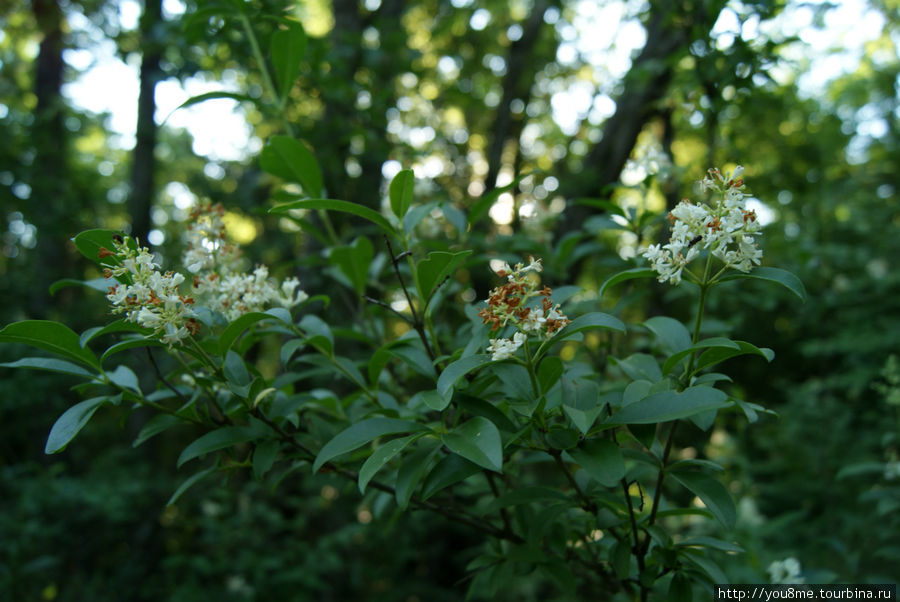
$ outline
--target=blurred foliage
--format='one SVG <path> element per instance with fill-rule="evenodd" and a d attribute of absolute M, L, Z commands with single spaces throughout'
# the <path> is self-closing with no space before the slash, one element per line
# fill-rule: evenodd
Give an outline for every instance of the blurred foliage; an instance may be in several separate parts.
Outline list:
<path fill-rule="evenodd" d="M 632 158 L 639 165 L 655 147 L 672 156 L 669 168 L 611 189 L 609 198 L 648 216 L 694 191 L 685 186 L 709 164 L 746 166 L 755 194 L 773 215 L 764 242 L 766 263 L 793 270 L 806 285 L 810 297 L 800 313 L 787 294 L 743 283 L 730 297 L 723 286 L 711 300 L 709 333 L 767 342 L 778 356 L 768 367 L 733 359 L 728 367 L 745 396 L 779 412 L 752 425 L 724 419 L 706 449 L 695 450 L 703 433 L 687 428 L 675 444 L 723 462 L 741 513 L 733 536 L 748 550 L 742 557 L 721 556 L 734 582 L 765 581 L 768 564 L 792 555 L 800 559 L 807 582 L 884 582 L 898 579 L 900 478 L 887 469 L 898 455 L 898 409 L 886 392 L 888 357 L 900 348 L 900 238 L 897 26 L 895 2 L 871 2 L 884 24 L 856 67 L 812 96 L 797 84 L 805 69 L 801 40 L 782 30 L 798 3 L 760 2 L 727 4 L 742 25 L 774 20 L 779 26 L 746 38 L 698 32 L 677 54 L 667 95 L 645 111 L 646 123 Z M 435 207 L 420 227 L 438 241 L 454 231 L 454 209 L 476 207 L 493 168 L 500 186 L 531 173 L 498 198 L 486 231 L 468 233 L 474 247 L 509 257 L 543 249 L 549 261 L 577 239 L 581 255 L 553 266 L 552 277 L 594 291 L 638 246 L 655 241 L 657 220 L 627 233 L 599 211 L 575 231 L 562 231 L 558 213 L 575 199 L 555 195 L 562 176 L 592 169 L 581 162 L 601 137 L 627 69 L 613 68 L 610 56 L 578 50 L 574 40 L 590 37 L 580 2 L 358 2 L 312 0 L 288 7 L 272 0 L 253 3 L 261 18 L 251 23 L 265 48 L 281 14 L 298 18 L 310 34 L 300 77 L 290 90 L 283 115 L 256 101 L 241 103 L 259 141 L 289 130 L 311 144 L 322 161 L 328 194 L 379 208 L 384 201 L 386 177 L 407 166 L 418 170 L 417 198 Z M 415 513 L 398 525 L 376 511 L 365 529 L 357 518 L 362 503 L 352 488 L 321 477 L 286 480 L 277 490 L 235 475 L 223 487 L 209 483 L 166 509 L 165 502 L 180 480 L 173 459 L 189 438 L 174 432 L 135 451 L 124 444 L 117 420 L 100 420 L 61 456 L 44 457 L 43 442 L 52 420 L 75 400 L 68 379 L 3 370 L 0 399 L 4 423 L 0 445 L 0 542 L 0 595 L 13 600 L 135 599 L 214 600 L 291 599 L 460 600 L 468 541 L 447 522 Z M 35 66 L 41 30 L 28 6 L 9 6 L 0 11 L 0 245 L 0 324 L 28 317 L 62 319 L 75 328 L 101 322 L 106 308 L 94 292 L 63 288 L 39 314 L 30 302 L 57 277 L 90 278 L 99 275 L 65 241 L 89 227 L 127 228 L 129 146 L 110 128 L 108 115 L 95 115 L 61 100 L 66 173 L 47 173 L 35 159 Z M 247 239 L 247 256 L 299 275 L 307 291 L 338 289 L 312 223 L 302 232 L 291 218 L 266 215 L 274 181 L 260 170 L 251 151 L 243 161 L 210 160 L 193 152 L 189 133 L 164 127 L 156 150 L 161 164 L 152 219 L 172 256 L 180 255 L 178 233 L 190 199 L 222 201 Z M 230 82 L 259 102 L 266 84 L 240 22 L 215 17 L 216 2 L 197 1 L 160 30 L 166 77 Z M 62 2 L 67 49 L 86 49 L 110 39 L 124 59 L 140 54 L 137 32 L 121 25 L 117 2 Z M 688 309 L 684 291 L 622 286 L 621 297 L 604 301 L 630 320 Z M 63 196 L 51 221 L 30 194 L 42 179 L 59 177 Z M 570 89 L 587 96 L 568 127 L 554 119 L 554 96 Z M 453 289 L 457 299 L 484 297 L 490 285 L 485 276 L 463 274 Z M 513 91 L 508 111 L 513 123 L 498 159 L 490 155 L 507 88 Z M 622 2 L 624 20 L 648 22 L 660 3 Z M 357 300 L 335 291 L 334 315 L 363 311 Z M 528 49 L 515 44 L 540 8 L 539 30 Z M 511 598 L 536 599 L 539 587 L 524 577 Z M 59 248 L 52 263 L 35 251 L 41 239 Z M 338 219 L 338 233 L 357 232 L 357 221 Z M 830 5 L 820 4 L 811 27 L 822 24 Z M 520 62 L 519 82 L 505 77 Z M 17 359 L 13 350 L 3 348 L 2 361 Z M 79 74 L 68 64 L 67 80 Z"/>

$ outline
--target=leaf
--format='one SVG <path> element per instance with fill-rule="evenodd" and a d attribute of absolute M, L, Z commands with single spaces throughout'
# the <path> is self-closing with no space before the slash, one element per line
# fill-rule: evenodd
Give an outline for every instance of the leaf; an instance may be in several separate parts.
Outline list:
<path fill-rule="evenodd" d="M 726 281 L 740 279 L 758 279 L 773 282 L 786 288 L 798 297 L 801 301 L 805 302 L 807 298 L 805 288 L 801 280 L 794 274 L 786 270 L 770 267 L 758 267 L 747 273 L 739 272 L 732 273 L 722 277 L 719 281 Z"/>
<path fill-rule="evenodd" d="M 189 98 L 169 113 L 160 124 L 161 128 L 174 113 L 181 109 L 210 100 L 223 99 L 229 99 L 241 102 L 250 102 L 258 106 L 259 102 L 258 99 L 245 94 L 238 93 L 221 90 L 222 91 L 213 91 L 194 96 Z"/>
<path fill-rule="evenodd" d="M 491 421 L 483 417 L 476 416 L 442 436 L 442 441 L 453 452 L 485 468 L 498 472 L 502 472 L 503 456 L 503 449 L 499 431 Z"/>
<path fill-rule="evenodd" d="M 334 336 L 328 324 L 318 317 L 312 314 L 306 314 L 299 323 L 300 328 L 306 333 L 307 337 L 306 342 L 314 347 L 330 358 L 333 354 Z"/>
<path fill-rule="evenodd" d="M 0 343 L 18 343 L 32 346 L 88 365 L 94 368 L 100 368 L 100 363 L 91 351 L 81 347 L 79 336 L 65 325 L 57 322 L 42 320 L 27 320 L 10 324 L 0 331 Z"/>
<path fill-rule="evenodd" d="M 112 372 L 106 374 L 108 379 L 114 384 L 121 388 L 128 389 L 141 395 L 141 393 L 137 376 L 131 369 L 124 365 L 120 365 Z"/>
<path fill-rule="evenodd" d="M 457 360 L 446 367 L 440 375 L 437 384 L 437 392 L 444 398 L 449 400 L 452 396 L 456 383 L 468 373 L 492 362 L 491 356 L 484 354 L 478 354 Z"/>
<path fill-rule="evenodd" d="M 543 359 L 537 371 L 537 376 L 541 391 L 546 394 L 559 380 L 562 375 L 564 369 L 562 361 L 559 357 L 551 356 Z"/>
<path fill-rule="evenodd" d="M 169 414 L 158 414 L 152 418 L 145 424 L 132 444 L 132 447 L 137 447 L 154 436 L 172 427 L 181 424 L 185 422 L 176 416 Z"/>
<path fill-rule="evenodd" d="M 431 409 L 437 411 L 443 411 L 450 404 L 450 399 L 442 397 L 436 390 L 421 391 L 416 395 L 421 397 L 422 402 Z"/>
<path fill-rule="evenodd" d="M 656 382 L 662 379 L 663 375 L 655 358 L 651 355 L 640 353 L 636 353 L 623 360 L 612 358 L 614 364 L 618 367 L 632 380 L 647 380 L 651 382 Z"/>
<path fill-rule="evenodd" d="M 602 485 L 609 487 L 616 486 L 625 474 L 625 464 L 620 448 L 612 441 L 608 439 L 591 439 L 586 441 L 578 448 L 566 451 L 587 473 L 591 477 Z"/>
<path fill-rule="evenodd" d="M 623 333 L 627 331 L 623 322 L 614 316 L 600 312 L 592 312 L 578 317 L 573 320 L 567 325 L 549 341 L 551 345 L 571 337 L 577 333 L 588 330 L 599 329 L 609 329 L 616 330 Z"/>
<path fill-rule="evenodd" d="M 454 253 L 438 251 L 429 253 L 428 257 L 417 264 L 416 269 L 418 283 L 423 300 L 428 299 L 442 282 L 455 271 L 458 267 L 473 251 L 468 250 Z"/>
<path fill-rule="evenodd" d="M 278 205 L 270 209 L 268 213 L 285 213 L 297 209 L 322 209 L 353 214 L 369 221 L 380 227 L 385 232 L 389 234 L 394 233 L 394 229 L 388 221 L 379 213 L 365 206 L 347 201 L 328 199 L 302 199 Z"/>
<path fill-rule="evenodd" d="M 286 98 L 298 76 L 300 65 L 306 49 L 307 39 L 302 26 L 299 22 L 291 20 L 285 20 L 286 28 L 274 32 L 271 37 L 270 48 L 270 54 L 276 81 L 280 90 L 280 95 L 282 99 Z"/>
<path fill-rule="evenodd" d="M 422 436 L 424 434 L 414 434 L 405 437 L 397 438 L 380 445 L 366 461 L 360 469 L 358 482 L 360 493 L 364 493 L 368 484 L 375 475 L 392 459 L 406 448 L 411 443 Z"/>
<path fill-rule="evenodd" d="M 230 349 L 226 355 L 223 364 L 223 372 L 226 380 L 238 387 L 243 387 L 250 384 L 250 376 L 245 364 L 240 355 Z"/>
<path fill-rule="evenodd" d="M 307 196 L 315 198 L 321 197 L 323 190 L 323 180 L 321 170 L 315 156 L 300 140 L 287 136 L 272 136 L 261 152 L 259 158 L 260 167 L 265 171 L 288 181 L 299 183 Z"/>
<path fill-rule="evenodd" d="M 700 341 L 696 344 L 675 353 L 666 359 L 662 369 L 663 374 L 669 374 L 678 364 L 684 358 L 698 351 L 713 348 L 719 348 L 740 350 L 740 346 L 730 339 L 723 337 L 714 337 Z"/>
<path fill-rule="evenodd" d="M 733 341 L 738 347 L 738 349 L 723 347 L 715 347 L 706 351 L 699 357 L 695 372 L 699 372 L 705 368 L 712 366 L 723 361 L 737 356 L 750 354 L 760 356 L 770 363 L 774 358 L 774 353 L 771 349 L 765 348 L 759 348 L 752 344 L 744 341 Z"/>
<path fill-rule="evenodd" d="M 253 458 L 252 463 L 254 476 L 260 480 L 273 466 L 278 453 L 280 449 L 280 442 L 276 440 L 269 440 L 257 445 L 253 453 Z"/>
<path fill-rule="evenodd" d="M 157 340 L 141 337 L 136 337 L 123 340 L 109 347 L 101 356 L 101 362 L 118 353 L 129 349 L 143 347 L 165 347 L 165 345 Z"/>
<path fill-rule="evenodd" d="M 563 493 L 557 489 L 551 487 L 533 486 L 527 486 L 514 489 L 494 499 L 485 507 L 477 512 L 482 516 L 490 514 L 507 507 L 544 501 L 565 501 L 569 498 Z"/>
<path fill-rule="evenodd" d="M 666 598 L 669 602 L 692 602 L 693 598 L 693 593 L 690 579 L 682 572 L 678 572 L 674 576 L 670 584 Z"/>
<path fill-rule="evenodd" d="M 29 358 L 23 358 L 14 362 L 8 362 L 0 364 L 1 367 L 18 368 L 28 368 L 80 376 L 91 377 L 95 375 L 81 366 L 67 361 L 49 358 L 37 357 L 31 357 Z"/>
<path fill-rule="evenodd" d="M 460 408 L 464 409 L 469 413 L 476 416 L 482 416 L 490 420 L 500 429 L 507 432 L 512 433 L 516 431 L 518 427 L 510 421 L 504 413 L 492 404 L 478 397 L 471 396 L 463 393 L 456 396 L 455 401 Z"/>
<path fill-rule="evenodd" d="M 109 401 L 109 396 L 100 396 L 83 401 L 67 409 L 53 424 L 46 443 L 44 453 L 53 454 L 62 450 L 78 433 L 84 427 L 100 406 Z"/>
<path fill-rule="evenodd" d="M 181 453 L 177 461 L 178 467 L 191 460 L 207 453 L 220 450 L 258 438 L 260 434 L 258 430 L 247 426 L 226 426 L 205 434 L 186 447 Z"/>
<path fill-rule="evenodd" d="M 393 212 L 401 221 L 406 214 L 413 200 L 414 184 L 414 175 L 412 170 L 408 169 L 404 169 L 397 173 L 392 180 L 389 187 L 389 191 L 390 205 Z"/>
<path fill-rule="evenodd" d="M 617 273 L 605 281 L 598 291 L 598 296 L 602 298 L 607 289 L 615 285 L 628 280 L 640 278 L 647 278 L 656 276 L 656 272 L 650 268 L 634 268 Z"/>
<path fill-rule="evenodd" d="M 284 314 L 276 314 L 273 309 L 265 312 L 250 312 L 242 315 L 231 322 L 228 325 L 219 337 L 219 351 L 222 356 L 226 355 L 234 343 L 249 327 L 257 322 L 264 320 L 277 320 L 285 323 Z"/>
<path fill-rule="evenodd" d="M 434 467 L 426 478 L 422 486 L 421 499 L 426 500 L 438 492 L 467 478 L 482 471 L 482 467 L 456 454 L 451 454 L 441 459 Z"/>
<path fill-rule="evenodd" d="M 728 397 L 723 391 L 703 386 L 695 386 L 687 389 L 681 393 L 673 391 L 666 391 L 654 394 L 621 409 L 606 420 L 606 424 L 647 424 L 663 422 L 685 418 L 705 411 L 718 409 L 726 406 Z"/>
<path fill-rule="evenodd" d="M 182 496 L 184 492 L 196 483 L 216 470 L 215 466 L 203 470 L 193 475 L 184 481 L 175 491 L 167 502 L 165 506 L 171 506 Z"/>
<path fill-rule="evenodd" d="M 745 550 L 738 544 L 711 537 L 707 536 L 697 536 L 681 541 L 677 544 L 680 547 L 691 547 L 689 546 L 706 547 L 727 552 L 743 553 Z"/>
<path fill-rule="evenodd" d="M 736 511 L 733 500 L 724 485 L 715 479 L 699 473 L 671 471 L 669 475 L 702 500 L 704 504 L 721 523 L 727 528 L 733 528 L 736 520 Z"/>
<path fill-rule="evenodd" d="M 429 467 L 431 458 L 437 453 L 440 447 L 438 442 L 434 441 L 432 445 L 422 445 L 406 458 L 399 468 L 395 485 L 395 497 L 400 510 L 406 509 L 413 492 Z"/>
<path fill-rule="evenodd" d="M 77 234 L 72 240 L 78 250 L 87 258 L 96 263 L 104 265 L 116 265 L 121 262 L 114 256 L 105 257 L 102 262 L 99 254 L 102 247 L 111 251 L 114 247 L 114 237 L 119 236 L 117 232 L 106 229 L 91 229 Z M 132 243 L 132 246 L 137 246 Z"/>
<path fill-rule="evenodd" d="M 426 427 L 411 421 L 378 417 L 364 420 L 352 425 L 339 433 L 325 444 L 319 452 L 313 465 L 313 472 L 317 472 L 323 465 L 332 459 L 343 454 L 354 450 L 381 436 L 422 430 Z"/>
<path fill-rule="evenodd" d="M 679 352 L 691 346 L 692 342 L 692 338 L 690 333 L 686 327 L 679 321 L 669 317 L 663 316 L 657 316 L 647 320 L 643 323 L 656 337 L 667 351 L 671 353 Z"/>
<path fill-rule="evenodd" d="M 368 278 L 368 271 L 374 256 L 374 249 L 369 237 L 359 237 L 350 245 L 333 247 L 329 259 L 334 264 L 347 276 L 356 292 L 361 296 L 365 291 Z"/>
<path fill-rule="evenodd" d="M 107 292 L 109 287 L 116 284 L 115 280 L 100 277 L 88 280 L 66 279 L 61 279 L 54 282 L 49 288 L 49 294 L 54 295 L 61 289 L 72 286 L 83 286 L 90 289 L 105 293 Z"/>

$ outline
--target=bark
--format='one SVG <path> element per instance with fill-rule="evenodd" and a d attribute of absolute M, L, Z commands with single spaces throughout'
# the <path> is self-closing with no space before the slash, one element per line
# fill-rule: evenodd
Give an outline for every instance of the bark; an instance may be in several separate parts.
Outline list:
<path fill-rule="evenodd" d="M 680 57 L 686 53 L 691 39 L 701 31 L 706 36 L 723 4 L 720 0 L 680 2 L 676 5 L 665 3 L 654 4 L 647 26 L 647 43 L 636 58 L 624 81 L 623 90 L 616 100 L 616 111 L 605 124 L 601 140 L 592 148 L 583 162 L 579 173 L 565 173 L 561 179 L 561 191 L 568 199 L 576 196 L 599 197 L 607 195 L 609 187 L 616 183 L 642 129 L 649 119 L 658 113 L 658 103 L 666 96 L 675 65 Z M 578 229 L 591 212 L 587 207 L 571 205 L 567 210 L 561 224 L 559 235 Z"/>
<path fill-rule="evenodd" d="M 35 157 L 33 163 L 31 205 L 28 218 L 37 227 L 36 272 L 44 282 L 52 282 L 62 277 L 67 264 L 63 241 L 67 232 L 59 236 L 68 202 L 65 180 L 67 176 L 66 147 L 67 133 L 63 125 L 64 105 L 61 93 L 64 65 L 62 54 L 63 48 L 63 15 L 56 0 L 33 0 L 32 9 L 42 36 L 36 63 L 35 90 L 37 101 L 32 129 Z M 32 315 L 43 316 L 48 309 L 50 298 L 45 286 L 33 287 L 28 306 Z"/>
<path fill-rule="evenodd" d="M 519 138 L 523 125 L 521 117 L 514 116 L 511 109 L 512 102 L 518 98 L 527 103 L 535 69 L 534 50 L 542 28 L 544 14 L 550 3 L 545 0 L 539 0 L 535 5 L 525 25 L 521 38 L 511 43 L 506 62 L 507 69 L 502 83 L 503 95 L 496 112 L 496 118 L 487 157 L 489 169 L 485 182 L 485 194 L 496 188 L 504 151 L 508 142 Z"/>
<path fill-rule="evenodd" d="M 143 13 L 140 24 L 141 32 L 141 45 L 143 52 L 140 75 L 140 90 L 138 102 L 138 115 L 136 129 L 136 142 L 132 157 L 131 186 L 128 207 L 132 222 L 132 234 L 142 241 L 146 241 L 150 226 L 150 213 L 156 193 L 155 176 L 157 169 L 155 154 L 158 130 L 155 120 L 155 87 L 162 77 L 160 65 L 162 49 L 162 0 L 145 0 Z"/>

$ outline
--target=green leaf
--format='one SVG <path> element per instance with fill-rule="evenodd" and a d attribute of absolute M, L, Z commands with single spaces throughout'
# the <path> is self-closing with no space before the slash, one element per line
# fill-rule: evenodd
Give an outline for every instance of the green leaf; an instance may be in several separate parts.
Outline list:
<path fill-rule="evenodd" d="M 323 190 L 323 180 L 321 170 L 315 156 L 300 140 L 287 136 L 272 136 L 261 152 L 259 157 L 260 167 L 265 171 L 291 182 L 299 183 L 307 196 L 315 198 L 321 197 Z"/>
<path fill-rule="evenodd" d="M 692 342 L 692 338 L 690 333 L 686 327 L 679 321 L 669 317 L 663 316 L 657 316 L 647 320 L 642 324 L 653 333 L 667 351 L 671 353 L 679 352 L 691 346 Z"/>
<path fill-rule="evenodd" d="M 674 576 L 670 584 L 666 598 L 672 602 L 692 602 L 693 598 L 693 593 L 690 579 L 682 572 L 677 572 Z"/>
<path fill-rule="evenodd" d="M 542 392 L 547 393 L 559 380 L 563 373 L 564 367 L 561 359 L 555 356 L 551 356 L 543 359 L 537 371 L 538 380 Z"/>
<path fill-rule="evenodd" d="M 45 350 L 68 359 L 83 363 L 94 368 L 100 368 L 100 363 L 91 351 L 81 347 L 79 336 L 65 325 L 57 322 L 41 320 L 27 320 L 8 325 L 0 331 L 0 343 L 19 343 Z"/>
<path fill-rule="evenodd" d="M 715 479 L 699 473 L 671 471 L 669 475 L 702 500 L 705 505 L 720 522 L 727 528 L 733 528 L 736 520 L 736 511 L 733 500 L 724 485 Z"/>
<path fill-rule="evenodd" d="M 503 449 L 499 431 L 491 421 L 483 417 L 476 416 L 442 436 L 442 441 L 453 452 L 485 468 L 498 472 L 502 472 L 503 456 Z"/>
<path fill-rule="evenodd" d="M 329 259 L 335 265 L 348 277 L 358 295 L 362 295 L 365 291 L 368 278 L 368 271 L 374 256 L 374 249 L 369 237 L 359 237 L 350 245 L 333 247 Z"/>
<path fill-rule="evenodd" d="M 451 454 L 441 459 L 428 474 L 422 486 L 421 499 L 426 500 L 440 491 L 482 471 L 480 466 L 456 454 Z"/>
<path fill-rule="evenodd" d="M 122 388 L 141 394 L 138 378 L 132 370 L 126 366 L 120 365 L 112 372 L 107 372 L 107 378 L 114 384 Z"/>
<path fill-rule="evenodd" d="M 511 433 L 515 432 L 518 428 L 504 413 L 491 403 L 480 398 L 462 393 L 455 396 L 455 401 L 460 408 L 475 416 L 482 416 L 492 421 L 499 429 Z"/>
<path fill-rule="evenodd" d="M 226 380 L 238 387 L 243 387 L 250 384 L 250 375 L 240 355 L 230 349 L 226 355 L 223 364 L 223 372 Z"/>
<path fill-rule="evenodd" d="M 660 369 L 656 358 L 650 355 L 641 353 L 636 353 L 623 360 L 612 358 L 614 364 L 618 367 L 632 380 L 647 380 L 651 382 L 656 382 L 662 379 L 663 375 Z"/>
<path fill-rule="evenodd" d="M 111 251 L 114 249 L 114 237 L 120 236 L 117 232 L 106 229 L 92 229 L 77 234 L 72 240 L 78 250 L 87 258 L 96 263 L 104 265 L 117 265 L 121 262 L 114 256 L 105 257 L 102 261 L 99 255 L 101 248 Z M 132 247 L 136 247 L 132 240 Z"/>
<path fill-rule="evenodd" d="M 260 480 L 273 466 L 278 453 L 280 449 L 280 442 L 276 440 L 268 440 L 258 445 L 254 451 L 252 463 L 254 476 Z"/>
<path fill-rule="evenodd" d="M 718 584 L 728 584 L 728 578 L 715 562 L 706 556 L 705 552 L 691 548 L 682 548 L 682 552 L 679 556 L 692 564 L 708 577 L 711 583 Z"/>
<path fill-rule="evenodd" d="M 270 48 L 270 54 L 276 81 L 278 85 L 282 99 L 286 98 L 298 76 L 300 65 L 306 49 L 307 39 L 302 26 L 299 22 L 291 20 L 285 20 L 286 28 L 274 32 L 271 37 Z"/>
<path fill-rule="evenodd" d="M 424 435 L 421 433 L 399 438 L 386 442 L 378 447 L 362 466 L 359 473 L 359 479 L 358 484 L 360 493 L 364 493 L 368 484 L 375 475 L 392 459 L 406 448 L 411 443 Z"/>
<path fill-rule="evenodd" d="M 367 220 L 380 227 L 385 232 L 389 234 L 394 233 L 394 228 L 381 214 L 365 206 L 347 201 L 328 199 L 302 199 L 278 205 L 270 209 L 269 213 L 286 213 L 295 209 L 322 209 L 353 214 Z"/>
<path fill-rule="evenodd" d="M 182 419 L 170 414 L 158 414 L 149 420 L 144 426 L 138 434 L 132 445 L 133 447 L 137 447 L 154 436 L 174 426 L 185 423 Z"/>
<path fill-rule="evenodd" d="M 214 466 L 203 470 L 193 475 L 184 481 L 175 491 L 167 502 L 165 506 L 171 506 L 182 496 L 184 492 L 203 478 L 214 472 L 217 468 Z"/>
<path fill-rule="evenodd" d="M 549 341 L 551 345 L 571 337 L 577 333 L 588 330 L 599 329 L 609 329 L 616 330 L 623 333 L 627 331 L 623 322 L 614 316 L 600 312 L 591 312 L 574 319 Z"/>
<path fill-rule="evenodd" d="M 485 507 L 478 512 L 482 516 L 490 514 L 507 507 L 537 502 L 550 501 L 563 501 L 568 500 L 567 496 L 557 489 L 551 487 L 533 486 L 529 487 L 527 486 L 514 489 L 494 499 Z"/>
<path fill-rule="evenodd" d="M 227 426 L 207 433 L 194 441 L 182 451 L 177 461 L 178 468 L 189 461 L 202 455 L 256 439 L 260 436 L 259 430 L 246 426 Z"/>
<path fill-rule="evenodd" d="M 354 450 L 381 436 L 422 430 L 426 427 L 411 421 L 378 417 L 364 420 L 353 425 L 339 433 L 324 445 L 318 454 L 313 465 L 313 472 L 317 472 L 324 464 L 336 457 Z"/>
<path fill-rule="evenodd" d="M 143 347 L 165 347 L 165 345 L 157 340 L 141 337 L 127 339 L 113 345 L 103 352 L 100 358 L 101 362 L 118 353 L 129 349 Z"/>
<path fill-rule="evenodd" d="M 684 358 L 698 351 L 713 348 L 718 348 L 740 350 L 740 346 L 730 339 L 723 337 L 714 337 L 700 341 L 696 344 L 675 353 L 666 359 L 662 369 L 663 374 L 669 374 L 678 364 Z"/>
<path fill-rule="evenodd" d="M 437 411 L 443 411 L 450 404 L 450 399 L 442 397 L 436 390 L 421 391 L 416 395 L 421 397 L 423 403 L 431 409 Z"/>
<path fill-rule="evenodd" d="M 430 444 L 423 444 L 405 459 L 398 470 L 395 486 L 395 497 L 400 509 L 405 511 L 414 490 L 425 474 L 429 467 L 431 458 L 439 451 L 441 445 L 436 441 Z"/>
<path fill-rule="evenodd" d="M 473 252 L 470 250 L 455 253 L 438 251 L 429 253 L 428 257 L 417 264 L 416 269 L 418 283 L 423 300 L 428 299 L 439 285 L 458 268 L 458 266 Z"/>
<path fill-rule="evenodd" d="M 312 314 L 306 314 L 299 323 L 300 328 L 305 332 L 308 338 L 306 342 L 314 347 L 329 357 L 333 357 L 334 336 L 328 324 L 318 317 Z"/>
<path fill-rule="evenodd" d="M 656 272 L 650 268 L 634 268 L 617 273 L 605 281 L 598 291 L 598 296 L 602 298 L 603 294 L 611 287 L 622 282 L 633 279 L 644 278 L 648 278 L 656 276 Z"/>
<path fill-rule="evenodd" d="M 67 361 L 49 358 L 37 357 L 32 357 L 28 358 L 23 358 L 14 362 L 1 363 L 0 366 L 12 368 L 28 368 L 80 376 L 93 377 L 93 373 L 78 365 Z"/>
<path fill-rule="evenodd" d="M 446 367 L 440 375 L 437 384 L 437 391 L 443 398 L 449 400 L 452 396 L 454 388 L 457 382 L 470 372 L 491 363 L 492 361 L 491 356 L 484 354 L 477 354 L 457 360 Z"/>
<path fill-rule="evenodd" d="M 805 302 L 807 297 L 806 291 L 802 282 L 797 276 L 790 272 L 782 269 L 770 267 L 758 267 L 747 273 L 739 272 L 734 272 L 720 278 L 720 281 L 726 281 L 740 279 L 758 279 L 773 282 L 786 288 L 798 297 L 801 301 Z"/>
<path fill-rule="evenodd" d="M 763 357 L 766 361 L 771 362 L 774 357 L 774 353 L 771 349 L 765 348 L 759 348 L 752 344 L 744 341 L 732 341 L 737 345 L 737 349 L 726 347 L 714 347 L 706 351 L 700 355 L 695 372 L 698 372 L 706 368 L 731 358 L 742 355 L 757 355 Z"/>
<path fill-rule="evenodd" d="M 231 322 L 228 325 L 219 337 L 219 351 L 222 356 L 226 355 L 234 343 L 249 327 L 257 322 L 264 320 L 277 320 L 285 324 L 285 316 L 280 312 L 276 314 L 274 310 L 269 310 L 265 312 L 250 312 L 242 315 Z"/>
<path fill-rule="evenodd" d="M 414 184 L 414 175 L 412 170 L 408 169 L 404 169 L 397 173 L 390 183 L 389 190 L 390 203 L 393 213 L 402 220 L 406 214 L 413 200 Z"/>
<path fill-rule="evenodd" d="M 45 446 L 44 454 L 52 454 L 61 451 L 78 433 L 87 423 L 99 407 L 110 400 L 108 396 L 100 396 L 83 401 L 67 409 L 57 420 L 52 427 Z"/>
<path fill-rule="evenodd" d="M 566 451 L 587 473 L 590 477 L 607 487 L 612 487 L 618 484 L 625 474 L 625 465 L 623 456 L 619 447 L 612 441 L 608 439 L 590 439 L 583 442 L 579 448 Z"/>
<path fill-rule="evenodd" d="M 99 292 L 106 293 L 109 287 L 117 283 L 115 280 L 108 279 L 103 277 L 88 280 L 66 279 L 61 279 L 54 282 L 49 288 L 49 294 L 54 295 L 61 289 L 72 286 L 82 286 Z"/>
<path fill-rule="evenodd" d="M 210 100 L 223 99 L 228 99 L 240 102 L 250 102 L 255 105 L 259 105 L 259 100 L 248 95 L 244 94 L 226 91 L 213 91 L 191 97 L 174 109 L 165 117 L 160 125 L 161 128 L 173 114 L 181 109 Z"/>
<path fill-rule="evenodd" d="M 707 536 L 696 536 L 680 541 L 677 545 L 680 547 L 689 547 L 693 546 L 709 548 L 727 552 L 743 553 L 745 550 L 740 545 L 720 539 Z"/>
<path fill-rule="evenodd" d="M 606 424 L 646 424 L 664 422 L 685 418 L 705 411 L 718 409 L 726 406 L 728 397 L 724 392 L 704 386 L 691 387 L 680 393 L 673 391 L 666 391 L 654 394 L 623 408 L 606 420 Z"/>

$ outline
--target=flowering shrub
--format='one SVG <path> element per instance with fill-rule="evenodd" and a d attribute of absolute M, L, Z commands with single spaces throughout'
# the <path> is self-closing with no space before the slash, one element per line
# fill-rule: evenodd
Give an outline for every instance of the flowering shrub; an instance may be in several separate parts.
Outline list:
<path fill-rule="evenodd" d="M 301 141 L 274 135 L 260 154 L 260 167 L 304 193 L 269 210 L 277 214 L 316 211 L 327 227 L 330 213 L 339 212 L 365 222 L 354 242 L 334 240 L 320 255 L 343 292 L 360 303 L 359 310 L 327 315 L 316 301 L 329 301 L 323 290 L 308 298 L 295 277 L 276 283 L 264 265 L 247 272 L 238 248 L 227 240 L 220 206 L 198 206 L 188 227 L 184 272 L 161 272 L 159 262 L 135 240 L 116 232 L 94 229 L 74 237 L 75 247 L 105 270 L 104 290 L 116 320 L 78 334 L 59 322 L 32 320 L 10 324 L 0 331 L 0 342 L 30 345 L 54 356 L 25 357 L 6 366 L 59 372 L 84 381 L 76 390 L 87 398 L 68 409 L 51 428 L 45 452 L 62 452 L 101 407 L 146 408 L 154 413 L 137 436 L 135 446 L 178 425 L 190 425 L 197 437 L 182 450 L 176 465 L 196 467 L 171 497 L 170 504 L 211 475 L 245 469 L 273 484 L 326 472 L 353 482 L 380 521 L 415 507 L 471 528 L 484 542 L 471 556 L 469 590 L 473 598 L 487 598 L 524 576 L 577 599 L 692 599 L 694 589 L 728 581 L 714 560 L 717 552 L 741 552 L 728 535 L 738 515 L 730 493 L 715 474 L 721 468 L 710 459 L 678 454 L 676 431 L 709 431 L 720 413 L 742 414 L 754 422 L 764 406 L 737 398 L 719 367 L 727 359 L 745 355 L 771 362 L 773 351 L 703 331 L 706 301 L 713 288 L 730 280 L 752 278 L 777 283 L 803 298 L 803 286 L 789 272 L 760 265 L 755 214 L 746 210 L 740 167 L 727 177 L 712 169 L 701 186 L 718 197 L 712 206 L 683 202 L 671 211 L 672 236 L 668 245 L 651 245 L 644 254 L 651 264 L 617 273 L 592 296 L 568 282 L 551 290 L 545 265 L 561 265 L 564 251 L 535 242 L 535 259 L 510 265 L 513 254 L 498 253 L 464 234 L 479 230 L 486 207 L 446 210 L 459 236 L 445 241 L 419 239 L 417 225 L 434 208 L 415 202 L 413 171 L 401 170 L 388 187 L 389 215 L 349 201 L 325 199 L 318 161 Z M 622 281 L 651 276 L 672 284 L 690 280 L 697 292 L 692 329 L 676 317 L 654 316 L 633 325 L 600 310 L 600 300 Z M 465 304 L 457 278 L 463 271 L 486 270 L 492 257 L 504 282 L 489 292 L 486 302 Z M 303 32 L 288 28 L 276 43 Z M 705 269 L 693 271 L 688 264 L 705 259 Z M 456 298 L 464 312 L 443 301 Z"/>

